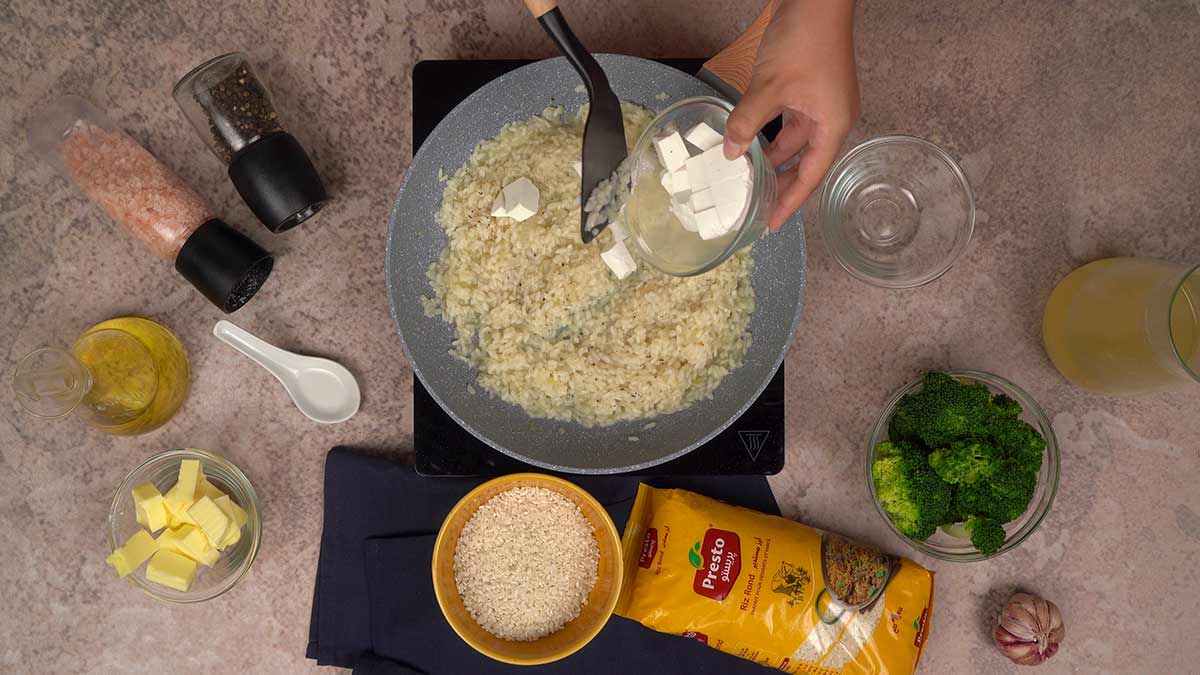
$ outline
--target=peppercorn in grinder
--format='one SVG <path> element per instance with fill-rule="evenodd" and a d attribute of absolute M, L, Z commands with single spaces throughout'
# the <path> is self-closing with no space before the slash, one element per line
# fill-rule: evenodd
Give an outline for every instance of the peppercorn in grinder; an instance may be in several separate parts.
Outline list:
<path fill-rule="evenodd" d="M 296 139 L 286 131 L 263 82 L 255 73 L 244 54 L 236 52 L 216 57 L 194 68 L 175 85 L 173 95 L 185 116 L 217 156 L 228 165 L 228 175 L 245 203 L 267 228 L 276 233 L 295 227 L 317 213 L 329 199 L 322 181 L 308 155 Z"/>

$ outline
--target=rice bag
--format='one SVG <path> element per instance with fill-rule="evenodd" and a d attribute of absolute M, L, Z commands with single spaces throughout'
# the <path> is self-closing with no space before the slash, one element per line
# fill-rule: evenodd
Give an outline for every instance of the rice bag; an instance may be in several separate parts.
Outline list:
<path fill-rule="evenodd" d="M 685 490 L 658 489 L 642 484 L 622 539 L 625 574 L 616 613 L 655 630 L 695 639 L 711 647 L 787 673 L 866 675 L 909 675 L 914 672 L 928 637 L 933 601 L 933 573 L 912 562 L 790 520 L 726 504 Z"/>

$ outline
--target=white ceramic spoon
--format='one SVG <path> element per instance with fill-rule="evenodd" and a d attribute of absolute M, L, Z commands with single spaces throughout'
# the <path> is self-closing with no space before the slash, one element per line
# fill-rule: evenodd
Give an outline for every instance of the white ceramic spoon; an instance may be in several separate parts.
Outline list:
<path fill-rule="evenodd" d="M 226 320 L 216 322 L 213 331 L 215 336 L 272 373 L 282 384 L 300 411 L 317 422 L 329 424 L 347 421 L 358 411 L 360 403 L 360 391 L 354 376 L 342 365 L 328 359 L 297 354 L 277 347 L 266 342 Z"/>

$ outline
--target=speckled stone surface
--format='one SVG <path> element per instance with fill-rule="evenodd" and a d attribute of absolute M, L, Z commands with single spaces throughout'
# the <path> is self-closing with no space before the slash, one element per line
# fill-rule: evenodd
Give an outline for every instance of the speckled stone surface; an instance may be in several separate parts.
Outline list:
<path fill-rule="evenodd" d="M 0 337 L 7 372 L 21 355 L 41 344 L 64 344 L 92 323 L 128 312 L 156 317 L 177 330 L 193 361 L 192 395 L 175 421 L 147 436 L 114 439 L 69 421 L 52 423 L 30 420 L 5 394 L 0 422 L 0 672 L 287 673 L 319 670 L 303 659 L 321 523 L 322 460 L 331 444 L 351 444 L 404 457 L 411 452 L 410 375 L 388 315 L 382 277 L 386 216 L 410 154 L 410 68 L 422 58 L 542 57 L 552 48 L 518 2 L 421 1 L 43 2 L 0 2 Z M 1061 605 L 1068 633 L 1060 655 L 1037 672 L 1194 672 L 1200 655 L 1200 579 L 1194 563 L 1200 548 L 1200 389 L 1126 400 L 1088 395 L 1062 381 L 1042 352 L 1039 325 L 1044 302 L 1057 279 L 1084 262 L 1117 253 L 1200 261 L 1200 106 L 1200 3 L 1195 0 L 1054 2 L 988 0 L 968 3 L 860 2 L 857 27 L 864 111 L 851 140 L 897 131 L 926 136 L 960 156 L 976 188 L 980 213 L 976 236 L 962 261 L 938 283 L 903 294 L 866 287 L 842 272 L 810 225 L 811 282 L 805 316 L 788 360 L 788 465 L 772 484 L 787 515 L 906 553 L 873 511 L 862 472 L 863 435 L 886 396 L 925 367 L 969 367 L 999 372 L 1026 388 L 1050 413 L 1063 449 L 1063 482 L 1049 519 L 1020 549 L 992 562 L 959 566 L 920 558 L 939 573 L 932 638 L 920 671 L 928 673 L 1009 672 L 987 637 L 991 613 L 1014 587 L 1043 593 Z M 290 405 L 275 380 L 209 336 L 218 312 L 25 150 L 22 130 L 31 108 L 68 91 L 91 99 L 213 200 L 218 211 L 278 254 L 277 272 L 259 296 L 234 317 L 240 325 L 284 347 L 337 357 L 360 375 L 363 411 L 346 425 L 318 427 Z M 250 475 L 265 505 L 265 543 L 251 574 L 228 595 L 196 607 L 162 605 L 116 579 L 106 565 L 105 511 L 125 472 L 156 450 L 181 446 L 209 448 L 228 455 Z M 169 88 L 191 65 L 235 48 L 254 50 L 290 127 L 309 149 L 337 200 L 314 221 L 274 237 L 255 224 L 214 158 L 177 113 Z M 582 39 L 594 49 L 648 56 L 700 56 L 716 52 L 751 20 L 749 3 L 616 1 L 565 3 Z"/>

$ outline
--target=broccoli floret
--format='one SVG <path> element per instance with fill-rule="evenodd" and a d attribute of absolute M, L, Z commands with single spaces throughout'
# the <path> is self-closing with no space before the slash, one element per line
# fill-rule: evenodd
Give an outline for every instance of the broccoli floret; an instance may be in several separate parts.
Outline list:
<path fill-rule="evenodd" d="M 1007 523 L 1021 516 L 1032 499 L 1037 483 L 1037 474 L 1026 469 L 1015 460 L 1008 459 L 1001 462 L 991 477 L 972 484 L 960 484 L 955 491 L 955 509 L 960 521 L 972 515 L 985 516 L 996 519 L 1000 523 Z"/>
<path fill-rule="evenodd" d="M 998 418 L 989 425 L 987 437 L 1004 453 L 1018 463 L 1024 469 L 1035 473 L 1041 468 L 1043 452 L 1046 446 L 1045 438 L 1029 424 L 1021 420 L 1013 418 Z"/>
<path fill-rule="evenodd" d="M 995 417 L 991 403 L 991 394 L 985 385 L 964 383 L 945 373 L 927 372 L 923 377 L 921 391 L 902 397 L 889 424 L 889 436 L 893 439 L 924 442 L 930 448 L 946 447 L 954 440 L 971 437 L 985 437 L 986 425 Z"/>
<path fill-rule="evenodd" d="M 993 519 L 976 516 L 970 516 L 965 523 L 966 528 L 970 533 L 970 540 L 979 552 L 989 556 L 1001 547 L 1006 540 L 1007 535 L 1001 523 Z"/>
<path fill-rule="evenodd" d="M 1002 417 L 1015 418 L 1019 417 L 1023 411 L 1019 403 L 1010 397 L 1004 394 L 996 394 L 992 397 L 993 413 L 997 416 Z"/>
<path fill-rule="evenodd" d="M 879 444 L 872 467 L 872 476 L 880 502 L 895 526 L 906 536 L 916 539 L 924 539 L 932 535 L 939 525 L 953 520 L 953 503 L 951 487 L 940 479 L 929 465 L 924 451 L 917 445 L 902 441 L 892 442 L 886 441 Z"/>
<path fill-rule="evenodd" d="M 928 458 L 929 464 L 943 481 L 953 484 L 969 484 L 992 475 L 998 468 L 1002 455 L 989 443 L 973 441 L 954 441 L 950 446 L 933 451 Z"/>

